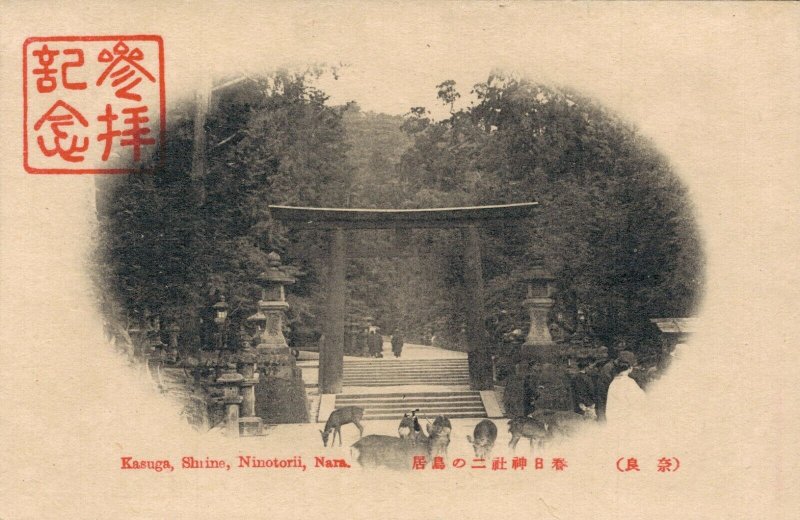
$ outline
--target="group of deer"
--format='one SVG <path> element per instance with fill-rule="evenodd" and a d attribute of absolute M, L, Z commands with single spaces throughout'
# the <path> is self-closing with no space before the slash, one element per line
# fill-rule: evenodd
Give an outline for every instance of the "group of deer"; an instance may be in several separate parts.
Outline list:
<path fill-rule="evenodd" d="M 340 447 L 342 445 L 341 425 L 352 423 L 358 428 L 360 440 L 351 446 L 359 464 L 365 467 L 385 466 L 394 469 L 408 469 L 414 456 L 424 456 L 428 458 L 447 454 L 452 426 L 448 418 L 441 415 L 436 417 L 426 428 L 427 433 L 422 431 L 413 411 L 411 416 L 406 415 L 401 421 L 397 437 L 373 434 L 363 437 L 363 427 L 360 423 L 364 413 L 363 407 L 350 406 L 334 409 L 321 432 L 323 443 L 326 447 L 332 432 L 331 446 L 338 434 Z"/>
<path fill-rule="evenodd" d="M 409 469 L 414 456 L 422 456 L 429 460 L 436 456 L 446 456 L 452 430 L 452 425 L 447 417 L 440 415 L 426 425 L 426 433 L 421 429 L 415 415 L 416 409 L 410 416 L 406 414 L 399 424 L 397 437 L 373 434 L 363 437 L 363 427 L 360 422 L 364 414 L 363 407 L 349 406 L 336 409 L 330 415 L 321 434 L 326 448 L 332 432 L 331 447 L 338 435 L 341 447 L 341 426 L 352 423 L 359 429 L 359 440 L 351 446 L 351 451 L 361 466 L 366 467 L 384 466 L 393 469 Z M 595 405 L 587 406 L 580 404 L 581 413 L 547 410 L 539 410 L 527 416 L 509 420 L 509 431 L 512 437 L 508 447 L 515 449 L 521 437 L 529 438 L 532 447 L 535 441 L 540 445 L 556 434 L 571 434 L 581 422 L 588 420 L 596 420 Z M 467 439 L 473 447 L 476 458 L 489 458 L 497 437 L 497 426 L 490 420 L 484 419 L 475 426 L 473 436 L 467 435 Z"/>

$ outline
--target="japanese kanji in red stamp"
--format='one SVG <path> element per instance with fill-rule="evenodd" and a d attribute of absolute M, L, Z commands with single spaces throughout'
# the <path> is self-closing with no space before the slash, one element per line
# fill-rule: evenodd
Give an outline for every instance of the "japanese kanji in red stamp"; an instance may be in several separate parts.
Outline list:
<path fill-rule="evenodd" d="M 33 37 L 25 41 L 23 47 L 24 150 L 24 166 L 28 173 L 127 173 L 143 171 L 147 160 L 164 145 L 165 119 L 164 52 L 162 37 L 153 35 Z"/>

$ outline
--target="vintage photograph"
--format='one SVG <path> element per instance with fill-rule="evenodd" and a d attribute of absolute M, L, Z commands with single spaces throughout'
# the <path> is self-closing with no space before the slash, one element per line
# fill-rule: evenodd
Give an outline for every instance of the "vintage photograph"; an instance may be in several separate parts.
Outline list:
<path fill-rule="evenodd" d="M 167 114 L 166 148 L 150 158 L 154 174 L 97 177 L 98 242 L 96 276 L 109 341 L 148 377 L 165 398 L 178 400 L 184 420 L 201 430 L 262 437 L 267 446 L 287 422 L 308 424 L 295 432 L 312 448 L 344 439 L 359 464 L 409 468 L 445 462 L 449 444 L 472 446 L 489 464 L 494 443 L 514 449 L 521 438 L 540 445 L 583 425 L 638 415 L 648 383 L 660 377 L 691 330 L 703 286 L 703 257 L 700 234 L 686 190 L 665 157 L 637 128 L 585 95 L 500 71 L 488 72 L 484 81 L 463 87 L 444 77 L 431 93 L 432 107 L 412 106 L 404 115 L 363 110 L 356 99 L 337 105 L 320 85 L 348 81 L 348 66 L 320 66 L 214 79 Z"/>
<path fill-rule="evenodd" d="M 800 178 L 795 174 L 800 156 L 800 11 L 794 2 L 285 2 L 166 1 L 62 3 L 0 1 L 0 147 L 0 468 L 0 519 L 344 518 L 358 520 L 421 518 L 691 519 L 794 518 L 799 503 L 796 371 Z"/>

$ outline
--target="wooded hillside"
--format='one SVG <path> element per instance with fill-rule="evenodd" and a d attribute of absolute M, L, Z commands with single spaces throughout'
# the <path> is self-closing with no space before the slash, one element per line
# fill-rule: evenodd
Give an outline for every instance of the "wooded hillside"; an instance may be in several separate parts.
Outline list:
<path fill-rule="evenodd" d="M 265 269 L 267 252 L 277 250 L 300 278 L 290 291 L 292 339 L 304 342 L 321 328 L 324 272 L 324 233 L 308 231 L 291 233 L 269 220 L 268 204 L 341 207 L 435 207 L 537 201 L 543 206 L 538 220 L 519 226 L 484 230 L 483 261 L 487 292 L 487 324 L 496 341 L 509 330 L 528 326 L 523 303 L 526 273 L 540 262 L 556 276 L 558 290 L 552 319 L 569 332 L 580 308 L 588 318 L 594 338 L 611 347 L 624 340 L 630 349 L 645 348 L 652 338 L 648 318 L 691 314 L 702 288 L 702 257 L 699 237 L 686 191 L 664 157 L 635 128 L 578 93 L 494 75 L 472 89 L 473 103 L 456 111 L 457 85 L 446 81 L 439 86 L 439 97 L 451 110 L 450 118 L 433 122 L 424 107 L 412 108 L 406 117 L 362 112 L 355 103 L 330 107 L 326 95 L 313 87 L 314 73 L 280 72 L 228 89 L 213 102 L 207 121 L 207 170 L 201 179 L 191 176 L 193 109 L 191 102 L 170 110 L 167 154 L 156 175 L 130 175 L 105 181 L 97 200 L 101 232 L 98 272 L 106 291 L 103 307 L 134 320 L 146 310 L 181 325 L 183 340 L 200 348 L 204 318 L 219 294 L 227 296 L 235 326 L 255 310 L 256 276 Z M 351 260 L 348 270 L 350 317 L 372 316 L 387 333 L 399 325 L 410 339 L 431 333 L 457 347 L 466 304 L 461 287 L 461 237 L 456 231 L 414 231 L 406 247 L 417 256 Z M 390 233 L 362 232 L 352 236 L 353 243 L 395 251 Z"/>

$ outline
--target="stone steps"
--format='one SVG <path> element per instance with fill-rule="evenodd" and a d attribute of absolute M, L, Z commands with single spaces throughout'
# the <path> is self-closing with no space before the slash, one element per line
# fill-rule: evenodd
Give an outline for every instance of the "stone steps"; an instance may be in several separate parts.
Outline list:
<path fill-rule="evenodd" d="M 384 359 L 346 360 L 344 365 L 343 394 L 324 396 L 325 406 L 320 408 L 318 420 L 324 422 L 333 409 L 345 406 L 359 406 L 365 409 L 364 420 L 400 420 L 404 414 L 416 409 L 420 420 L 429 419 L 441 414 L 451 418 L 478 418 L 487 417 L 487 412 L 480 392 L 466 390 L 469 386 L 469 374 L 467 358 L 421 359 Z M 358 391 L 353 387 L 394 387 L 390 390 L 368 389 Z M 444 385 L 464 389 L 438 390 Z"/>
<path fill-rule="evenodd" d="M 344 379 L 344 386 L 361 387 L 399 386 L 404 385 L 426 386 L 428 385 L 461 386 L 470 384 L 467 377 L 462 379 L 438 379 L 434 380 L 428 379 L 419 379 L 411 380 L 407 379 L 387 380 L 376 381 L 372 379 L 365 379 L 361 380 L 349 379 Z"/>
<path fill-rule="evenodd" d="M 343 386 L 391 386 L 414 385 L 441 385 L 456 386 L 469 384 L 469 372 L 466 358 L 461 358 L 451 359 L 391 360 L 387 359 L 348 361 L 344 364 Z"/>
<path fill-rule="evenodd" d="M 479 391 L 461 391 L 459 392 L 432 392 L 377 394 L 341 394 L 336 396 L 335 407 L 350 406 L 359 406 L 365 409 L 364 420 L 398 420 L 411 410 L 420 409 L 416 414 L 422 418 L 432 418 L 437 415 L 445 415 L 450 418 L 472 418 L 487 417 L 486 413 Z"/>

